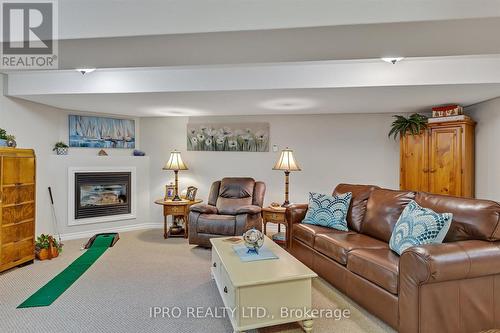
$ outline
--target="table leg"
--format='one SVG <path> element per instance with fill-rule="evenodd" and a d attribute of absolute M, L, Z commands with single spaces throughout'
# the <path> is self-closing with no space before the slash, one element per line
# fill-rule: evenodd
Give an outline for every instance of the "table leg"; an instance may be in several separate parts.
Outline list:
<path fill-rule="evenodd" d="M 262 222 L 264 223 L 264 235 L 267 235 L 267 229 L 266 224 L 267 226 L 267 221 Z"/>
<path fill-rule="evenodd" d="M 281 223 L 278 223 L 278 233 L 282 232 L 281 231 L 280 228 L 281 230 Z"/>
<path fill-rule="evenodd" d="M 164 215 L 164 239 L 167 239 L 168 237 L 168 226 L 167 215 Z"/>
<path fill-rule="evenodd" d="M 291 225 L 287 223 L 286 226 L 286 248 L 289 249 L 290 249 L 291 245 Z"/>
<path fill-rule="evenodd" d="M 184 218 L 184 225 L 185 223 L 184 230 L 184 238 L 188 238 L 188 223 L 189 223 L 188 219 L 188 215 L 186 213 L 183 218 Z"/>

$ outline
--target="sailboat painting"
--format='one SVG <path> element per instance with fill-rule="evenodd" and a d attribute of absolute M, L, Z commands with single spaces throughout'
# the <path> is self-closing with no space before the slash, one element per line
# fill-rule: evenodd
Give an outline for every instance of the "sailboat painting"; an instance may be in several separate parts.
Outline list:
<path fill-rule="evenodd" d="M 135 148 L 135 121 L 128 119 L 119 119 L 91 116 L 69 115 L 69 143 L 70 147 L 105 148 Z"/>

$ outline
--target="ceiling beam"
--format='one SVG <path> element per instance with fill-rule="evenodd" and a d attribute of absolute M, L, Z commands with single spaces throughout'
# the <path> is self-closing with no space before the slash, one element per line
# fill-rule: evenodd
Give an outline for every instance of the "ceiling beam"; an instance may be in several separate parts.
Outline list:
<path fill-rule="evenodd" d="M 500 55 L 491 56 L 421 58 L 406 59 L 394 65 L 386 63 L 378 59 L 364 60 L 262 64 L 210 66 L 164 67 L 154 68 L 100 69 L 85 75 L 73 70 L 50 71 L 12 72 L 8 74 L 6 94 L 10 96 L 66 94 L 99 94 L 122 93 L 171 92 L 287 89 L 400 86 L 421 85 L 470 84 L 500 83 Z"/>

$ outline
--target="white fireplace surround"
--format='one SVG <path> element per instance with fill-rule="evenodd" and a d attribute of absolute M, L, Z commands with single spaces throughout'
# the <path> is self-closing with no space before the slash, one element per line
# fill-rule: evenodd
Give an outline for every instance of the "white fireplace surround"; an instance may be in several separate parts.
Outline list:
<path fill-rule="evenodd" d="M 68 167 L 68 226 L 82 225 L 100 223 L 128 220 L 135 219 L 136 217 L 136 198 L 137 194 L 136 185 L 136 167 Z M 96 172 L 131 172 L 131 187 L 130 191 L 131 205 L 131 213 L 127 214 L 114 215 L 97 217 L 80 219 L 75 219 L 75 173 L 93 173 Z"/>

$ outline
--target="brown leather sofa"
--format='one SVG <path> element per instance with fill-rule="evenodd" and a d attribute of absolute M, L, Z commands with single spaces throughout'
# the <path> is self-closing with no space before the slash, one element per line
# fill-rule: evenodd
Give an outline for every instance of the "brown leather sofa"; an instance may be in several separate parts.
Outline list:
<path fill-rule="evenodd" d="M 191 206 L 189 216 L 189 243 L 206 247 L 211 247 L 210 238 L 228 236 L 241 235 L 246 231 L 252 228 L 262 230 L 262 222 L 261 211 L 263 204 L 266 187 L 264 182 L 256 181 L 252 178 L 224 178 L 220 181 L 214 182 L 211 187 L 208 200 L 208 204 L 199 204 Z"/>
<path fill-rule="evenodd" d="M 345 232 L 301 223 L 307 210 L 307 204 L 294 204 L 286 210 L 287 219 L 292 222 L 292 246 L 289 252 L 342 292 L 395 329 L 402 333 L 425 332 L 475 332 L 500 327 L 500 204 L 494 201 L 470 199 L 430 194 L 421 192 L 397 191 L 379 188 L 377 186 L 340 184 L 334 190 L 335 195 L 352 191 L 353 195 L 347 219 L 350 232 Z M 400 257 L 389 249 L 388 244 L 392 230 L 400 214 L 410 200 L 415 200 L 419 205 L 441 212 L 453 212 L 453 221 L 443 244 L 435 244 L 408 248 Z"/>

